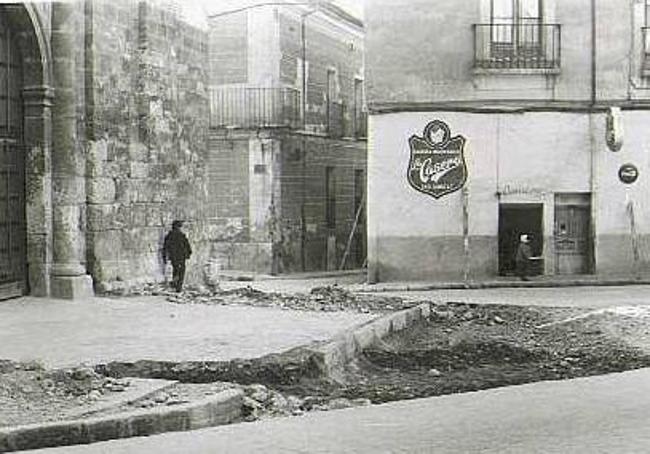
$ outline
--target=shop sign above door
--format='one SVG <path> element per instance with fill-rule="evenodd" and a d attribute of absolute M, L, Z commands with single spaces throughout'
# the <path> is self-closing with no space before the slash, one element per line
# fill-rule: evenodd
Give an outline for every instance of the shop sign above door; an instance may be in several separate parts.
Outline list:
<path fill-rule="evenodd" d="M 432 196 L 437 199 L 447 194 L 457 191 L 463 187 L 467 179 L 468 173 L 464 155 L 465 137 L 458 135 L 452 137 L 449 126 L 445 122 L 438 120 L 434 120 L 427 124 L 421 137 L 414 135 L 409 139 L 410 155 L 407 178 L 410 185 L 418 191 Z"/>

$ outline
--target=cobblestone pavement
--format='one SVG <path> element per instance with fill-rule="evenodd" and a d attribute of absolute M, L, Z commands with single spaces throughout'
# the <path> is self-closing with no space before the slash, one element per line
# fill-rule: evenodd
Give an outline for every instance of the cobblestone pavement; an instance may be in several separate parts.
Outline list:
<path fill-rule="evenodd" d="M 650 412 L 650 368 L 617 374 L 556 382 L 544 382 L 465 394 L 398 402 L 389 404 L 310 414 L 300 417 L 261 421 L 190 432 L 172 433 L 149 437 L 114 441 L 92 445 L 34 451 L 45 454 L 210 454 L 216 452 L 241 453 L 437 453 L 482 453 L 486 454 L 531 453 L 646 453 L 650 444 L 650 433 L 647 429 L 647 416 Z"/>
<path fill-rule="evenodd" d="M 283 350 L 316 340 L 327 339 L 339 331 L 370 319 L 371 315 L 346 312 L 324 313 L 241 306 L 180 305 L 168 303 L 161 297 L 143 297 L 123 299 L 94 298 L 81 301 L 69 301 L 27 297 L 19 299 L 0 302 L 0 359 L 9 359 L 21 361 L 38 360 L 51 367 L 67 366 L 83 363 L 91 364 L 113 360 L 155 359 L 176 361 L 187 360 L 223 360 L 256 357 Z"/>

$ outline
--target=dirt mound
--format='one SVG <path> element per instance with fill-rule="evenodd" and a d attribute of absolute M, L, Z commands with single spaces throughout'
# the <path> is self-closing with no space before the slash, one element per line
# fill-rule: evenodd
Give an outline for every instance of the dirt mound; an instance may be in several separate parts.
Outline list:
<path fill-rule="evenodd" d="M 304 381 L 297 386 L 293 385 L 279 387 L 286 392 L 300 396 L 311 395 L 327 401 L 339 398 L 366 398 L 375 403 L 464 392 L 545 380 L 556 380 L 602 374 L 650 366 L 650 349 L 642 349 L 637 342 L 645 331 L 640 331 L 640 320 L 611 312 L 593 313 L 585 309 L 519 307 L 490 305 L 482 306 L 459 303 L 434 305 L 429 319 L 383 339 L 367 349 L 341 373 L 339 384 Z"/>
<path fill-rule="evenodd" d="M 406 309 L 419 303 L 405 301 L 401 298 L 376 295 L 362 295 L 356 294 L 336 285 L 313 288 L 309 293 L 287 294 L 271 292 L 264 292 L 248 286 L 227 290 L 222 289 L 217 286 L 209 287 L 190 287 L 179 293 L 172 291 L 163 284 L 148 284 L 138 288 L 122 289 L 104 293 L 104 296 L 164 296 L 167 301 L 178 304 L 237 305 L 244 305 L 262 307 L 275 307 L 292 310 L 327 312 L 350 311 L 362 313 L 382 313 Z"/>
<path fill-rule="evenodd" d="M 89 367 L 80 367 L 69 369 L 46 370 L 43 366 L 37 363 L 20 363 L 3 360 L 0 378 L 0 426 L 5 426 L 61 420 L 69 413 L 76 413 L 79 408 L 91 405 L 107 393 L 122 392 L 130 385 L 129 381 L 102 376 Z"/>

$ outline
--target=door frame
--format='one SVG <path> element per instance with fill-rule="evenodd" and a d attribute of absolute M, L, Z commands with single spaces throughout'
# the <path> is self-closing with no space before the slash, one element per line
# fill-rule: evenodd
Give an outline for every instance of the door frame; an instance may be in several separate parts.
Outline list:
<path fill-rule="evenodd" d="M 503 211 L 508 210 L 529 210 L 533 209 L 537 210 L 539 218 L 538 224 L 534 230 L 525 232 L 532 235 L 533 239 L 533 255 L 544 257 L 545 245 L 544 230 L 545 224 L 545 204 L 541 201 L 526 201 L 508 202 L 500 201 L 498 207 L 497 258 L 497 265 L 498 275 L 503 276 L 509 276 L 515 269 L 506 268 L 506 264 L 510 263 L 514 258 L 518 240 L 517 234 L 510 238 L 503 238 L 504 218 Z M 541 268 L 538 274 L 545 274 L 544 260 L 540 262 Z M 509 248 L 510 249 L 509 259 L 504 259 L 505 254 Z M 511 247 L 504 247 L 504 242 L 511 242 Z M 524 233 L 522 230 L 519 234 Z"/>

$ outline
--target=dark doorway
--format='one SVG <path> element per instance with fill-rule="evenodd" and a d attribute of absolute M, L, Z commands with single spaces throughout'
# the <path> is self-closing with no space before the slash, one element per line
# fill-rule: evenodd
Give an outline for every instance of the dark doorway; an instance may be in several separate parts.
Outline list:
<path fill-rule="evenodd" d="M 533 255 L 538 256 L 542 256 L 543 244 L 543 204 L 500 204 L 499 209 L 499 275 L 514 275 L 515 271 L 515 266 L 514 259 L 518 244 L 520 234 L 528 234 L 531 240 L 531 246 Z M 543 271 L 540 269 L 536 269 L 533 274 L 538 274 Z"/>

